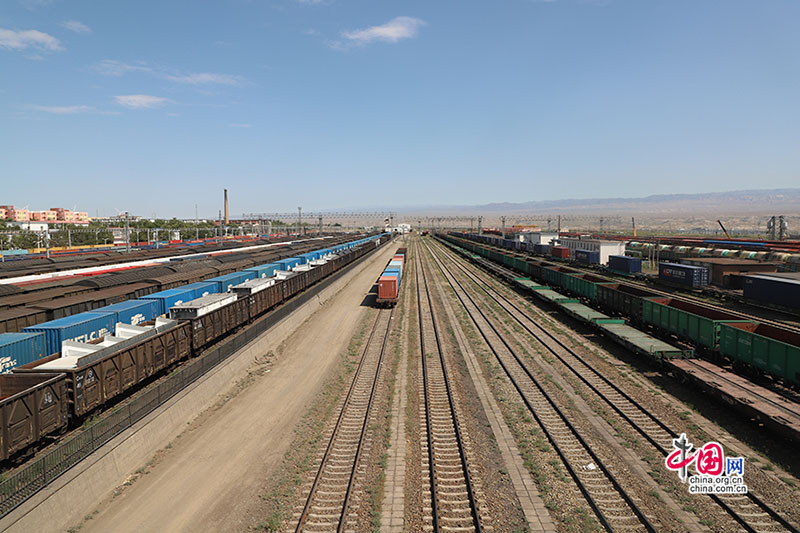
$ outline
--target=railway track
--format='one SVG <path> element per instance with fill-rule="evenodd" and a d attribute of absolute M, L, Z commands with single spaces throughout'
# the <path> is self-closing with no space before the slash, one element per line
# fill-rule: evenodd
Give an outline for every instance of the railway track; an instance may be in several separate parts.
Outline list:
<path fill-rule="evenodd" d="M 687 301 L 699 305 L 716 308 L 737 316 L 744 320 L 755 321 L 800 333 L 800 327 L 797 320 L 779 320 L 767 318 L 763 316 L 751 314 L 734 309 L 713 304 L 704 299 L 685 293 L 685 291 L 675 292 L 667 291 L 654 287 L 652 283 L 648 283 L 636 280 L 610 278 L 611 282 L 626 283 L 657 293 L 662 296 Z M 752 307 L 758 307 L 751 304 L 740 302 L 736 302 L 740 305 L 749 305 Z M 590 274 L 595 271 L 587 271 L 579 269 Z M 603 272 L 603 275 L 608 276 L 608 272 Z"/>
<path fill-rule="evenodd" d="M 787 321 L 771 319 L 737 310 L 713 304 L 704 299 L 693 296 L 684 292 L 673 292 L 654 287 L 653 284 L 625 277 L 615 276 L 606 270 L 582 268 L 571 262 L 563 265 L 585 274 L 601 275 L 607 277 L 610 282 L 627 284 L 648 290 L 661 296 L 686 301 L 698 305 L 718 309 L 736 316 L 744 320 L 755 321 L 800 333 L 800 327 L 796 321 Z M 535 260 L 547 260 L 549 258 L 532 255 L 528 252 L 504 248 L 486 244 L 478 243 L 484 246 L 490 246 L 506 253 L 518 253 Z"/>
<path fill-rule="evenodd" d="M 393 308 L 380 310 L 373 324 L 357 368 L 347 394 L 295 528 L 295 532 L 336 531 L 352 530 L 356 517 L 350 513 L 351 503 L 357 491 L 356 484 L 362 455 L 368 452 L 372 443 L 369 429 L 373 403 L 380 378 L 389 331 L 393 314 Z"/>
<path fill-rule="evenodd" d="M 463 434 L 456 408 L 426 274 L 417 248 L 415 256 L 417 268 L 415 272 L 420 339 L 422 378 L 423 383 L 421 405 L 423 423 L 422 448 L 423 480 L 428 482 L 429 492 L 423 496 L 423 527 L 427 530 L 438 531 L 484 531 L 482 524 L 488 518 L 479 512 L 473 477 L 470 472 Z"/>
<path fill-rule="evenodd" d="M 544 328 L 521 308 L 461 264 L 447 251 L 441 251 L 459 270 L 492 301 L 505 311 L 509 316 L 615 412 L 665 457 L 672 451 L 672 440 L 678 438 L 678 433 L 669 427 L 643 406 L 598 371 L 578 354 Z M 709 495 L 746 532 L 796 531 L 798 530 L 756 495 L 751 492 L 745 495 Z"/>
<path fill-rule="evenodd" d="M 670 361 L 670 365 L 678 368 L 683 372 L 687 374 L 708 376 L 708 381 L 712 380 L 719 384 L 724 384 L 726 389 L 738 391 L 739 395 L 747 398 L 748 403 L 763 406 L 763 411 L 771 416 L 782 420 L 796 428 L 800 428 L 800 405 L 793 399 L 771 390 L 762 391 L 761 387 L 753 386 L 743 378 L 730 372 L 720 372 L 718 367 L 707 361 L 695 359 L 681 359 Z"/>
<path fill-rule="evenodd" d="M 529 411 L 540 427 L 600 523 L 608 531 L 656 531 L 656 527 L 639 508 L 631 497 L 554 399 L 549 394 L 541 382 L 523 362 L 498 329 L 438 256 L 428 247 L 429 252 L 441 270 L 471 320 L 511 382 Z"/>

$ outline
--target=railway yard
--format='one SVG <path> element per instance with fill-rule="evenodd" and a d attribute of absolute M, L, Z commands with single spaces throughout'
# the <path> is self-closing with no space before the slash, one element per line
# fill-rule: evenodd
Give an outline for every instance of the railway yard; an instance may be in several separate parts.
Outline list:
<path fill-rule="evenodd" d="M 800 396 L 797 392 L 800 329 L 792 316 L 712 293 L 655 286 L 642 278 L 558 260 L 475 234 L 444 232 L 430 235 L 379 233 L 243 243 L 181 251 L 150 251 L 125 257 L 81 258 L 1 268 L 0 325 L 7 334 L 57 340 L 61 354 L 46 346 L 41 356 L 21 352 L 8 373 L 0 374 L 3 476 L 0 482 L 0 530 L 17 531 L 686 531 L 797 531 L 800 526 L 797 445 L 800 440 Z M 64 319 L 71 327 L 115 312 L 109 331 L 65 333 Z M 689 489 L 703 483 L 732 486 L 712 493 Z M 129 321 L 123 310 L 131 306 L 145 314 Z"/>

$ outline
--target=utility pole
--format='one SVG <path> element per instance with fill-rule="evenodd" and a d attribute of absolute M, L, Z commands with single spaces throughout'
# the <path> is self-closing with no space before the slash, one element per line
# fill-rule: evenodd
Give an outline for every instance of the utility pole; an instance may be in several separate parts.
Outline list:
<path fill-rule="evenodd" d="M 560 237 L 561 229 L 561 215 L 558 215 L 557 220 L 557 231 Z"/>
<path fill-rule="evenodd" d="M 482 221 L 483 217 L 479 215 L 478 220 L 478 235 L 482 235 Z"/>
<path fill-rule="evenodd" d="M 298 230 L 297 232 L 299 237 L 301 235 L 302 227 L 301 216 L 302 218 L 302 208 L 298 206 Z"/>
<path fill-rule="evenodd" d="M 218 212 L 218 237 L 219 235 L 218 242 L 222 243 L 221 242 L 222 238 L 222 214 L 220 209 Z"/>
<path fill-rule="evenodd" d="M 198 206 L 196 203 L 195 208 L 195 212 L 196 210 L 195 217 L 195 221 L 196 233 L 195 240 L 199 240 L 199 230 L 198 211 Z"/>
<path fill-rule="evenodd" d="M 68 248 L 72 248 L 71 235 L 71 229 L 69 228 L 67 228 L 68 242 Z"/>
<path fill-rule="evenodd" d="M 321 236 L 323 231 L 323 218 L 321 215 L 318 217 L 319 227 L 319 236 Z"/>
<path fill-rule="evenodd" d="M 46 257 L 50 259 L 50 243 L 49 226 L 46 226 L 45 230 L 45 234 L 44 238 L 46 250 Z"/>
<path fill-rule="evenodd" d="M 129 214 L 126 210 L 125 215 L 125 231 L 126 249 L 126 253 L 130 253 L 131 250 L 130 245 L 130 235 L 129 218 Z"/>
<path fill-rule="evenodd" d="M 506 235 L 506 218 L 505 216 L 501 216 L 502 234 L 501 238 L 504 239 L 506 238 L 505 233 Z"/>

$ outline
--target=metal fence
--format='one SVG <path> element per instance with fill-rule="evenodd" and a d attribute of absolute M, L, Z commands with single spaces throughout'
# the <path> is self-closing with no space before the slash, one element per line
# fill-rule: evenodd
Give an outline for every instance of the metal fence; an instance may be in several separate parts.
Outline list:
<path fill-rule="evenodd" d="M 353 262 L 349 262 L 326 279 L 295 297 L 212 350 L 191 361 L 171 374 L 163 381 L 127 403 L 116 408 L 96 423 L 84 429 L 0 483 L 0 518 L 6 515 L 59 476 L 84 459 L 110 440 L 140 420 L 200 377 L 256 338 L 314 296 L 352 266 Z"/>

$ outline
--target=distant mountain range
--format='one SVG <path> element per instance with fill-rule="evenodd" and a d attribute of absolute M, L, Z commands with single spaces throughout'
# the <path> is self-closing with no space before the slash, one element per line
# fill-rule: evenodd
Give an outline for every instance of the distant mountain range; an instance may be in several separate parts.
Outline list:
<path fill-rule="evenodd" d="M 791 189 L 749 190 L 694 194 L 666 194 L 635 198 L 566 199 L 563 200 L 494 203 L 470 206 L 448 206 L 417 208 L 408 208 L 404 213 L 453 215 L 460 214 L 487 215 L 554 214 L 572 213 L 595 214 L 640 214 L 666 216 L 682 214 L 703 214 L 707 215 L 738 214 L 776 214 L 795 215 L 800 213 L 800 187 Z"/>

